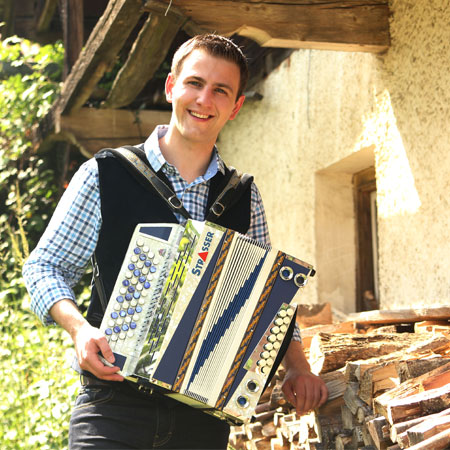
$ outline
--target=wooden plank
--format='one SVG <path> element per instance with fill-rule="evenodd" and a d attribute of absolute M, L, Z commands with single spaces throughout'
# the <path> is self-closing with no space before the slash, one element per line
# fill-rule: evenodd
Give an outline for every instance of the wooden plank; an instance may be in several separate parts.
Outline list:
<path fill-rule="evenodd" d="M 83 46 L 84 40 L 84 22 L 83 3 L 78 0 L 61 0 L 61 17 L 63 25 L 63 30 L 64 46 L 65 52 L 63 77 L 67 77 L 79 56 Z"/>
<path fill-rule="evenodd" d="M 441 306 L 441 307 L 414 309 L 382 310 L 369 311 L 358 313 L 353 313 L 349 314 L 349 320 L 353 320 L 359 324 L 372 324 L 377 323 L 386 324 L 401 323 L 418 322 L 426 320 L 446 320 L 450 319 L 450 307 Z"/>
<path fill-rule="evenodd" d="M 60 132 L 60 139 L 64 138 L 80 148 L 81 152 L 87 157 L 91 157 L 95 153 L 102 148 L 109 147 L 117 147 L 121 145 L 131 145 L 143 142 L 158 124 L 167 124 L 170 120 L 171 113 L 162 111 L 147 111 L 143 110 L 137 111 L 106 109 L 100 110 L 92 108 L 83 108 L 68 116 L 61 116 Z"/>
<path fill-rule="evenodd" d="M 321 332 L 328 333 L 338 333 L 349 334 L 356 333 L 356 329 L 355 322 L 342 322 L 342 323 L 323 325 L 310 326 L 301 330 L 301 334 L 302 342 L 304 348 L 309 349 L 311 342 L 312 338 L 317 334 Z"/>
<path fill-rule="evenodd" d="M 410 447 L 409 446 L 409 450 L 442 450 L 447 449 L 450 441 L 450 429 L 447 429 L 433 436 L 428 439 Z"/>
<path fill-rule="evenodd" d="M 97 23 L 72 71 L 63 86 L 60 97 L 55 106 L 56 116 L 73 112 L 82 107 L 89 97 L 100 79 L 114 62 L 117 55 L 130 33 L 137 23 L 142 14 L 142 0 L 111 0 L 102 16 Z"/>
<path fill-rule="evenodd" d="M 118 108 L 130 104 L 145 86 L 147 82 L 151 79 L 165 58 L 171 46 L 172 42 L 185 19 L 180 17 L 176 18 L 155 14 L 150 15 L 140 32 L 133 46 L 125 63 L 117 75 L 110 92 L 102 107 L 109 108 Z"/>
<path fill-rule="evenodd" d="M 229 36 L 235 33 L 251 38 L 262 46 L 292 48 L 308 48 L 347 51 L 359 51 L 382 52 L 389 47 L 389 10 L 387 1 L 337 1 L 332 3 L 323 1 L 270 2 L 250 1 L 191 0 L 147 0 L 145 7 L 149 10 L 156 10 L 176 8 L 187 16 L 198 26 L 205 30 Z"/>
<path fill-rule="evenodd" d="M 51 21 L 55 13 L 58 4 L 58 0 L 40 0 L 41 8 L 39 12 L 36 28 L 37 28 L 37 32 L 44 32 L 48 30 L 50 26 Z"/>
<path fill-rule="evenodd" d="M 410 445 L 417 444 L 435 435 L 444 430 L 450 429 L 450 418 L 448 415 L 437 418 L 431 420 L 427 420 L 409 429 L 407 433 L 409 440 Z"/>

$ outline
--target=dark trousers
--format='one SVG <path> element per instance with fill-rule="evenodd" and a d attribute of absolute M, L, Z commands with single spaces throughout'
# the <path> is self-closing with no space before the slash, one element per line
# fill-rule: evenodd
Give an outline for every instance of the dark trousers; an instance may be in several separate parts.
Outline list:
<path fill-rule="evenodd" d="M 143 394 L 127 383 L 106 383 L 96 384 L 91 382 L 80 389 L 70 421 L 69 438 L 69 450 L 90 449 L 226 449 L 228 443 L 229 425 L 225 422 L 181 403 L 158 394 Z"/>

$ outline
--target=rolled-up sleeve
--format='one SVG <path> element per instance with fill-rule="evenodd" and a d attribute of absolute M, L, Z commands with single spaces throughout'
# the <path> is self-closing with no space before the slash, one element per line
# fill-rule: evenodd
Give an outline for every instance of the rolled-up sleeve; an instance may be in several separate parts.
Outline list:
<path fill-rule="evenodd" d="M 24 265 L 23 270 L 24 281 L 31 297 L 31 308 L 45 325 L 55 323 L 48 312 L 54 304 L 63 299 L 70 299 L 77 303 L 72 287 L 79 281 L 87 266 L 96 246 L 101 225 L 101 217 L 97 162 L 92 159 L 83 164 L 74 176 L 61 199 L 44 234 Z"/>

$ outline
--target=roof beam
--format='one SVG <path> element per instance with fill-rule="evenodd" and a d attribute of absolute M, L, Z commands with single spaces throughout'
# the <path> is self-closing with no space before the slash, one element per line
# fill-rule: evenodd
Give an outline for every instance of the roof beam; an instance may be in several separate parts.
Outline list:
<path fill-rule="evenodd" d="M 171 112 L 164 111 L 138 110 L 140 111 L 88 108 L 84 107 L 68 115 L 61 116 L 59 120 L 59 132 L 47 133 L 44 139 L 38 142 L 39 152 L 45 152 L 52 148 L 55 142 L 65 141 L 75 145 L 85 157 L 89 158 L 102 148 L 118 147 L 122 145 L 131 145 L 141 143 L 147 138 L 150 133 L 158 124 L 169 123 Z"/>
<path fill-rule="evenodd" d="M 387 0 L 343 0 L 339 1 L 311 0 L 298 1 L 292 0 L 188 0 L 147 0 L 145 6 L 147 10 L 175 9 L 185 15 L 203 30 L 229 36 L 236 33 L 254 40 L 263 47 L 308 48 L 330 50 L 382 52 L 389 47 L 389 9 Z"/>
<path fill-rule="evenodd" d="M 159 67 L 164 60 L 176 35 L 184 21 L 183 17 L 171 15 L 169 18 L 152 12 L 141 30 L 133 46 L 125 63 L 117 75 L 107 98 L 101 107 L 110 108 L 119 108 L 127 105 L 132 102 L 145 86 L 148 81 L 152 78 Z"/>
<path fill-rule="evenodd" d="M 137 23 L 142 14 L 142 0 L 110 0 L 104 13 L 97 23 L 76 63 L 73 67 L 64 85 L 59 99 L 55 105 L 56 115 L 69 114 L 81 108 L 88 99 L 98 82 L 106 71 L 110 68 L 130 33 Z"/>

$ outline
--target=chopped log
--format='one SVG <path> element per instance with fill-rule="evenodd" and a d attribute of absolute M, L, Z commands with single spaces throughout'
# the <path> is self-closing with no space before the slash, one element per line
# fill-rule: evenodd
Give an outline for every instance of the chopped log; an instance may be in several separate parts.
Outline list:
<path fill-rule="evenodd" d="M 437 307 L 435 308 L 411 309 L 387 310 L 375 310 L 349 314 L 350 320 L 353 320 L 359 324 L 371 324 L 378 323 L 385 324 L 419 322 L 426 320 L 450 320 L 450 307 Z"/>
<path fill-rule="evenodd" d="M 358 407 L 356 413 L 356 419 L 357 423 L 362 424 L 366 422 L 368 420 L 373 417 L 373 412 L 371 408 L 366 405 L 364 405 Z"/>
<path fill-rule="evenodd" d="M 352 413 L 348 406 L 344 404 L 345 405 L 341 405 L 341 411 L 342 421 L 344 429 L 352 430 L 356 424 L 355 416 Z"/>
<path fill-rule="evenodd" d="M 387 422 L 384 417 L 380 416 L 368 421 L 367 423 L 367 427 L 377 449 L 384 449 L 388 447 L 392 442 L 389 437 L 385 437 L 382 428 Z"/>
<path fill-rule="evenodd" d="M 442 336 L 433 336 L 429 338 L 413 333 L 403 333 L 367 336 L 342 334 L 332 335 L 325 333 L 320 333 L 313 338 L 311 344 L 309 358 L 311 369 L 315 374 L 325 373 L 343 367 L 347 361 L 353 361 L 371 358 L 410 348 L 411 351 L 418 352 L 450 345 L 450 340 Z"/>
<path fill-rule="evenodd" d="M 450 428 L 450 416 L 446 415 L 438 418 L 426 420 L 420 424 L 417 425 L 407 430 L 407 434 L 409 439 L 409 446 L 414 445 L 427 439 L 441 432 Z"/>
<path fill-rule="evenodd" d="M 345 377 L 344 373 L 344 369 L 338 369 L 338 370 L 326 373 L 321 375 L 322 380 L 324 381 L 327 387 L 328 391 L 328 401 L 329 401 L 342 396 L 345 391 L 346 387 Z"/>
<path fill-rule="evenodd" d="M 297 323 L 301 329 L 310 327 L 318 325 L 325 325 L 332 324 L 331 303 L 324 303 L 322 304 L 299 304 L 297 310 L 297 315 L 296 319 Z"/>
<path fill-rule="evenodd" d="M 450 442 L 450 429 L 447 429 L 419 443 L 409 447 L 409 450 L 443 450 L 447 448 Z"/>
<path fill-rule="evenodd" d="M 396 387 L 400 384 L 400 378 L 397 371 L 397 362 L 393 362 L 385 363 L 378 366 L 370 368 L 365 372 L 360 381 L 359 396 L 364 402 L 370 405 L 374 396 L 389 389 Z"/>
<path fill-rule="evenodd" d="M 282 391 L 282 382 L 279 380 L 277 380 L 271 392 L 270 397 L 270 409 L 273 409 L 281 405 L 286 405 L 287 401 Z"/>
<path fill-rule="evenodd" d="M 351 448 L 352 440 L 352 431 L 350 430 L 344 430 L 344 431 L 336 436 L 335 442 L 335 446 L 336 450 L 345 450 Z"/>
<path fill-rule="evenodd" d="M 402 383 L 397 387 L 377 397 L 374 401 L 374 411 L 378 414 L 388 417 L 388 406 L 391 401 L 399 400 L 417 393 L 426 389 L 428 385 L 431 388 L 442 386 L 447 382 L 450 371 L 450 362 L 423 375 L 406 381 Z M 403 421 L 401 420 L 396 420 L 395 422 Z"/>
<path fill-rule="evenodd" d="M 413 418 L 428 414 L 442 411 L 450 406 L 450 384 L 449 384 L 442 387 L 412 395 L 405 398 L 391 400 L 387 405 L 387 412 L 386 419 L 392 424 L 404 421 L 407 418 Z"/>
<path fill-rule="evenodd" d="M 427 420 L 432 420 L 437 419 L 443 416 L 450 415 L 450 408 L 444 410 L 439 413 L 424 416 L 413 419 L 407 421 L 394 424 L 390 427 L 390 437 L 393 442 L 396 442 L 398 436 L 414 426 L 419 424 Z"/>
<path fill-rule="evenodd" d="M 358 395 L 358 388 L 359 386 L 357 382 L 349 382 L 343 396 L 345 404 L 351 411 L 354 416 L 359 408 L 363 408 L 367 415 L 371 413 L 371 409 L 367 404 L 362 401 Z"/>
<path fill-rule="evenodd" d="M 374 441 L 370 433 L 370 432 L 366 422 L 362 426 L 363 441 L 366 446 L 370 446 L 376 449 L 376 446 Z"/>
<path fill-rule="evenodd" d="M 399 361 L 397 370 L 400 377 L 400 381 L 403 382 L 409 379 L 415 378 L 428 372 L 429 372 L 450 362 L 450 358 L 436 357 L 424 359 L 416 359 L 405 361 Z"/>
<path fill-rule="evenodd" d="M 428 333 L 426 332 L 436 333 L 441 332 L 446 334 L 450 333 L 450 324 L 448 320 L 429 320 L 415 323 L 414 328 L 415 333 Z"/>
<path fill-rule="evenodd" d="M 352 439 L 351 443 L 352 449 L 357 449 L 364 445 L 364 441 L 362 427 L 363 426 L 358 425 L 353 428 L 352 433 Z"/>
<path fill-rule="evenodd" d="M 355 322 L 342 322 L 342 323 L 323 325 L 310 326 L 301 330 L 302 342 L 304 349 L 309 349 L 311 344 L 312 338 L 317 334 L 321 332 L 328 333 L 340 333 L 351 334 L 356 332 L 356 327 Z"/>

